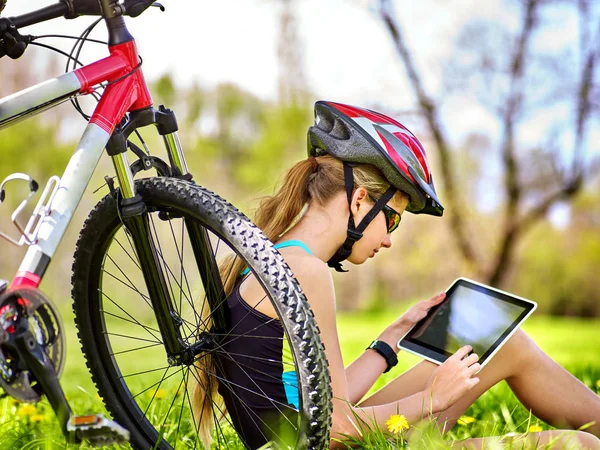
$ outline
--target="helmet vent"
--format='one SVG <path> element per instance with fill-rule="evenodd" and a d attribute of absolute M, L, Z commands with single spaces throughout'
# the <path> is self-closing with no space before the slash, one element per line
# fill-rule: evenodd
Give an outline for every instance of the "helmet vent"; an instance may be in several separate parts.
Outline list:
<path fill-rule="evenodd" d="M 330 135 L 335 138 L 342 140 L 346 140 L 350 138 L 350 134 L 348 129 L 346 125 L 340 120 L 336 118 L 334 121 L 333 127 L 330 132 Z"/>
<path fill-rule="evenodd" d="M 321 114 L 316 117 L 318 118 L 317 119 L 316 124 L 318 128 L 328 133 L 332 130 L 333 126 L 333 122 L 334 118 L 329 115 Z"/>

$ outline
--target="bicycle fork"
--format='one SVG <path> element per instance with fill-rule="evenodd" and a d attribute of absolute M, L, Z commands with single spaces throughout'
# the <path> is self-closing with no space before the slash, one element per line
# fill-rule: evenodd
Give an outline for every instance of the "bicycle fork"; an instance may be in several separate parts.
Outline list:
<path fill-rule="evenodd" d="M 194 345 L 190 346 L 184 343 L 180 331 L 183 321 L 174 307 L 163 268 L 166 263 L 156 247 L 150 227 L 148 213 L 142 198 L 136 193 L 132 170 L 127 157 L 127 136 L 139 126 L 154 124 L 164 141 L 171 168 L 171 175 L 189 181 L 192 177 L 188 170 L 177 132 L 177 125 L 174 113 L 161 105 L 157 111 L 152 108 L 130 113 L 128 120 L 115 130 L 107 145 L 107 151 L 113 162 L 120 191 L 117 197 L 120 217 L 125 227 L 131 236 L 147 288 L 167 356 L 168 364 L 172 366 L 192 364 L 197 354 L 211 350 L 215 344 L 208 335 L 198 336 Z M 184 222 L 213 316 L 213 325 L 215 329 L 224 328 L 226 319 L 223 304 L 224 291 L 208 235 L 205 229 L 197 223 L 183 218 Z M 160 217 L 169 221 L 169 217 Z"/>

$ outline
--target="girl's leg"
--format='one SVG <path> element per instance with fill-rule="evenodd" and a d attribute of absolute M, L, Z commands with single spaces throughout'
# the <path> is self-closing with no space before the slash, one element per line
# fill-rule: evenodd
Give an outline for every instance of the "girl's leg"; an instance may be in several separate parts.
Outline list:
<path fill-rule="evenodd" d="M 481 450 L 491 448 L 501 448 L 524 449 L 585 450 L 595 450 L 600 449 L 600 440 L 596 437 L 588 433 L 582 431 L 562 430 L 554 430 L 515 436 L 476 438 L 455 442 L 450 447 L 456 450 Z"/>
<path fill-rule="evenodd" d="M 600 437 L 600 398 L 543 352 L 523 331 L 519 330 L 509 340 L 478 375 L 480 382 L 460 400 L 439 415 L 439 424 L 447 423 L 445 430 L 450 429 L 469 406 L 482 394 L 498 382 L 505 379 L 519 400 L 539 418 L 556 427 L 578 428 L 595 420 L 596 424 L 586 430 Z M 414 367 L 362 402 L 359 406 L 367 406 L 387 403 L 423 390 L 436 365 L 425 361 Z"/>

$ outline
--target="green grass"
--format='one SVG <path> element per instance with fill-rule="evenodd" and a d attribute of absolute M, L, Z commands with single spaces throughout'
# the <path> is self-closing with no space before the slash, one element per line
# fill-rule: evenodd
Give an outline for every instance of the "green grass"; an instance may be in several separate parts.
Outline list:
<path fill-rule="evenodd" d="M 598 392 L 597 382 L 600 378 L 600 321 L 531 317 L 523 328 L 544 350 L 596 392 Z M 456 425 L 452 431 L 445 435 L 444 439 L 459 439 L 526 432 L 531 425 L 538 425 L 545 429 L 549 427 L 531 415 L 521 406 L 505 383 L 500 383 L 485 394 L 465 413 L 470 423 Z M 85 445 L 79 447 L 66 446 L 48 403 L 44 400 L 36 405 L 23 405 L 9 398 L 0 399 L 0 449 L 18 449 L 91 448 Z M 65 309 L 63 317 L 67 334 L 67 361 L 62 378 L 62 385 L 74 410 L 78 414 L 105 411 L 85 365 L 76 336 L 71 313 Z M 386 313 L 343 315 L 339 321 L 339 330 L 344 357 L 346 364 L 362 353 L 367 345 L 390 323 L 399 315 L 401 311 L 390 311 Z M 371 391 L 376 390 L 408 368 L 420 361 L 419 357 L 400 352 L 398 367 L 381 377 Z M 388 440 L 389 436 L 376 431 L 372 436 L 366 436 L 362 444 L 364 449 L 397 448 L 400 441 Z M 441 438 L 429 429 L 420 442 L 429 439 L 431 449 Z"/>

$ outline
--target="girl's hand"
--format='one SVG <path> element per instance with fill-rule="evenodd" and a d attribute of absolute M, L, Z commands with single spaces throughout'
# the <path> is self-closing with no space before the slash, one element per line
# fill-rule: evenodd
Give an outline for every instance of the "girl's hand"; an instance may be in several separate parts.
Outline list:
<path fill-rule="evenodd" d="M 443 301 L 446 296 L 445 292 L 441 292 L 428 300 L 424 300 L 417 303 L 409 309 L 398 319 L 385 330 L 378 339 L 386 342 L 397 351 L 396 343 L 417 323 L 426 316 L 429 310 Z"/>
<path fill-rule="evenodd" d="M 441 365 L 434 370 L 427 383 L 425 391 L 427 398 L 427 402 L 430 402 L 434 413 L 442 411 L 453 405 L 457 401 L 467 392 L 480 382 L 479 378 L 475 376 L 481 369 L 481 365 L 477 362 L 479 357 L 475 353 L 468 355 L 472 348 L 469 344 L 461 348 Z"/>

